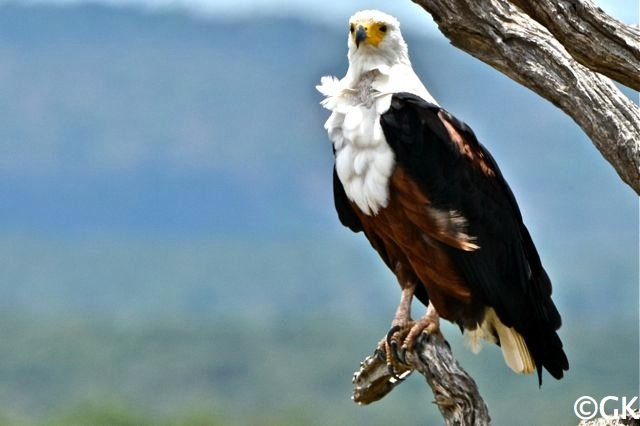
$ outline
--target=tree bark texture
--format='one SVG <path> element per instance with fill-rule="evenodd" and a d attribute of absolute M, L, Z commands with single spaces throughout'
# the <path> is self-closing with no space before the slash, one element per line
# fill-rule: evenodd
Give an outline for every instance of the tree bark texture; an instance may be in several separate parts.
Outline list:
<path fill-rule="evenodd" d="M 576 60 L 588 68 L 607 76 L 637 91 L 640 90 L 640 28 L 628 26 L 610 17 L 590 1 L 560 0 L 510 0 L 519 7 L 531 17 L 548 29 L 551 34 L 555 37 Z"/>
<path fill-rule="evenodd" d="M 447 426 L 481 426 L 490 424 L 490 418 L 487 407 L 479 393 L 475 381 L 461 367 L 453 356 L 449 344 L 440 333 L 432 334 L 423 333 L 416 341 L 414 351 L 407 351 L 405 357 L 408 365 L 407 370 L 400 375 L 400 379 L 393 378 L 387 366 L 385 354 L 378 350 L 371 356 L 361 363 L 360 370 L 353 375 L 354 390 L 352 398 L 358 404 L 368 404 L 381 399 L 405 379 L 415 369 L 424 376 L 435 397 L 435 401 Z"/>
<path fill-rule="evenodd" d="M 625 418 L 619 417 L 611 419 L 598 418 L 589 420 L 584 420 L 579 423 L 578 426 L 640 426 L 640 410 L 636 410 L 632 416 L 627 412 Z"/>
<path fill-rule="evenodd" d="M 624 25 L 609 17 L 586 0 L 412 0 L 431 14 L 441 30 L 453 45 L 469 53 L 542 96 L 563 110 L 583 129 L 606 160 L 610 162 L 624 181 L 640 195 L 640 108 L 623 94 L 604 73 L 633 88 L 639 87 L 640 73 L 639 32 L 637 28 Z"/>

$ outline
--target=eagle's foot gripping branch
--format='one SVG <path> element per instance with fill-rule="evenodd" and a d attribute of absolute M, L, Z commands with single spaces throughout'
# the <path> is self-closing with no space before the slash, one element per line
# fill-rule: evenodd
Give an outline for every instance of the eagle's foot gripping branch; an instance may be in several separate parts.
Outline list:
<path fill-rule="evenodd" d="M 411 323 L 408 333 L 405 338 L 402 348 L 405 353 L 407 349 L 412 350 L 414 349 L 415 342 L 418 336 L 423 333 L 432 334 L 440 334 L 439 316 L 432 304 L 429 303 L 426 314 L 418 320 Z"/>
<path fill-rule="evenodd" d="M 401 328 L 400 326 L 395 326 L 390 329 L 385 338 L 380 341 L 376 350 L 375 355 L 385 362 L 386 364 L 389 375 L 397 380 L 401 380 L 401 378 L 410 368 L 408 367 L 404 358 L 404 353 L 399 353 L 398 351 L 400 339 L 397 336 Z"/>
<path fill-rule="evenodd" d="M 352 375 L 354 386 L 352 400 L 361 405 L 366 405 L 382 399 L 415 370 L 423 375 L 432 391 L 436 403 L 447 425 L 462 425 L 485 426 L 490 425 L 490 415 L 473 379 L 465 372 L 454 358 L 449 345 L 441 333 L 420 333 L 417 337 L 413 348 L 405 353 L 407 364 L 403 365 L 403 372 L 398 377 L 390 373 L 387 363 L 387 355 L 381 347 L 386 345 L 386 338 L 381 342 L 375 352 L 360 364 L 360 369 Z"/>
<path fill-rule="evenodd" d="M 398 379 L 409 369 L 406 357 L 407 351 L 413 351 L 416 339 L 423 333 L 432 334 L 440 334 L 439 321 L 439 317 L 433 308 L 429 304 L 429 309 L 423 317 L 416 321 L 410 320 L 406 321 L 402 324 L 394 324 L 387 334 L 386 338 L 382 340 L 378 346 L 378 351 L 384 354 L 389 372 L 394 378 Z"/>

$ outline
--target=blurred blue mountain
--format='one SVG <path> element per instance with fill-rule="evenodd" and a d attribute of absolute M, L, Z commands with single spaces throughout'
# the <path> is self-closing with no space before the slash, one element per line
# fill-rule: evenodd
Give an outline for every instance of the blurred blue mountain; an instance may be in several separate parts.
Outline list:
<path fill-rule="evenodd" d="M 298 22 L 275 22 L 199 23 L 180 16 L 150 16 L 95 7 L 73 9 L 4 7 L 0 16 L 0 83 L 2 124 L 0 131 L 3 155 L 0 161 L 1 196 L 11 207 L 0 212 L 3 229 L 52 233 L 87 232 L 206 233 L 270 233 L 301 229 L 295 218 L 311 211 L 313 197 L 307 194 L 319 169 L 328 167 L 329 155 L 322 133 L 311 75 L 318 67 L 296 65 L 305 44 L 330 58 L 330 49 L 323 48 L 322 38 L 305 40 L 298 37 L 311 32 Z M 313 59 L 314 65 L 325 62 L 319 57 Z"/>

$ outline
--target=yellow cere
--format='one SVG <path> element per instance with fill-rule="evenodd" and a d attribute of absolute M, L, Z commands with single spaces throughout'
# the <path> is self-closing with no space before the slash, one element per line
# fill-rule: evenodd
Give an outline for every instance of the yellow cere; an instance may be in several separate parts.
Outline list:
<path fill-rule="evenodd" d="M 367 38 L 363 42 L 368 43 L 373 46 L 377 47 L 384 38 L 388 30 L 388 26 L 384 23 L 376 22 L 356 22 L 351 26 L 354 30 L 350 32 L 352 36 L 355 40 L 356 32 L 361 25 L 365 30 L 367 34 Z"/>

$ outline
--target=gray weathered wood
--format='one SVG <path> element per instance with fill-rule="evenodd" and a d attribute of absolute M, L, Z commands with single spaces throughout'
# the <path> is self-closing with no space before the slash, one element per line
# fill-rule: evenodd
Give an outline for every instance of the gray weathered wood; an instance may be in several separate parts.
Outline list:
<path fill-rule="evenodd" d="M 434 395 L 436 403 L 447 425 L 468 426 L 490 425 L 490 418 L 487 407 L 479 393 L 475 381 L 462 368 L 453 356 L 449 344 L 439 332 L 435 334 L 422 334 L 416 341 L 414 351 L 408 351 L 405 357 L 409 368 L 400 374 L 401 380 L 397 380 L 389 373 L 386 363 L 384 354 L 377 350 L 374 354 L 363 361 L 359 371 L 355 373 L 353 378 L 354 388 L 352 399 L 358 404 L 369 404 L 382 398 L 403 381 L 412 371 L 416 370 L 424 376 Z"/>
<path fill-rule="evenodd" d="M 592 70 L 605 75 L 635 90 L 640 90 L 640 28 L 627 25 L 616 20 L 605 13 L 592 2 L 587 0 L 510 0 L 550 31 L 553 35 L 577 61 Z"/>
<path fill-rule="evenodd" d="M 464 50 L 547 99 L 567 113 L 586 133 L 600 152 L 613 166 L 624 181 L 640 195 L 640 108 L 623 95 L 611 80 L 589 69 L 574 59 L 560 41 L 546 28 L 508 0 L 413 0 L 431 14 L 442 32 L 455 46 Z M 582 0 L 570 0 L 574 4 L 581 4 Z M 528 0 L 513 0 L 523 3 Z"/>
<path fill-rule="evenodd" d="M 584 420 L 579 422 L 578 426 L 640 426 L 640 410 L 635 410 L 633 414 L 625 413 L 625 419 L 621 415 L 616 418 L 612 419 L 597 418 L 589 420 Z"/>

